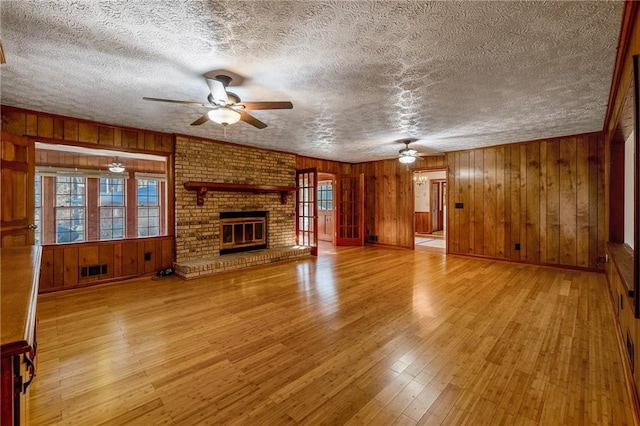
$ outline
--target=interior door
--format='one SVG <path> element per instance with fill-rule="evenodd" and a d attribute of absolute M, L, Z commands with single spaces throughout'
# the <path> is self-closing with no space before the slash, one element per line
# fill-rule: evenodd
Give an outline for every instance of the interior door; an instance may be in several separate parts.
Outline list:
<path fill-rule="evenodd" d="M 439 189 L 440 183 L 432 181 L 430 191 L 430 200 L 431 222 L 431 232 L 439 231 L 441 229 L 439 226 L 439 216 L 440 202 L 440 198 Z"/>
<path fill-rule="evenodd" d="M 5 247 L 33 245 L 35 225 L 34 220 L 35 184 L 34 180 L 35 168 L 35 144 L 32 140 L 1 132 L 1 151 L 0 155 L 1 163 L 0 172 L 1 176 L 0 197 L 1 202 L 0 215 L 0 246 Z"/>
<path fill-rule="evenodd" d="M 296 240 L 298 245 L 311 247 L 311 254 L 317 256 L 317 237 L 318 233 L 317 224 L 317 211 L 316 194 L 317 172 L 315 168 L 296 171 L 296 180 L 298 189 L 296 195 Z"/>
<path fill-rule="evenodd" d="M 360 246 L 364 245 L 364 174 L 345 174 L 343 175 L 337 175 L 335 192 L 336 200 L 336 229 L 337 233 L 336 238 L 336 245 L 347 245 Z"/>
<path fill-rule="evenodd" d="M 333 242 L 334 231 L 333 220 L 334 216 L 333 187 L 333 180 L 323 179 L 321 175 L 319 178 L 317 194 L 318 228 L 318 239 L 324 241 Z"/>

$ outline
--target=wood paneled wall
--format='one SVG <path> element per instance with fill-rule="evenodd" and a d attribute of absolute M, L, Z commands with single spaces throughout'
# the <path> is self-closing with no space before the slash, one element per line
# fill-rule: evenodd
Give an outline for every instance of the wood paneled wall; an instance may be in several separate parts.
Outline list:
<path fill-rule="evenodd" d="M 71 152 L 66 152 L 46 150 L 37 150 L 35 162 L 37 166 L 48 166 L 66 168 L 72 168 L 96 170 L 107 170 L 110 163 L 117 161 L 123 164 L 128 172 L 139 172 L 148 173 L 165 174 L 167 169 L 167 163 L 163 161 L 157 161 L 120 157 L 83 155 Z"/>
<path fill-rule="evenodd" d="M 95 122 L 16 108 L 8 106 L 2 106 L 1 114 L 3 131 L 20 136 L 31 136 L 43 141 L 51 140 L 60 141 L 89 146 L 94 145 L 113 147 L 122 150 L 129 150 L 164 153 L 173 153 L 173 136 L 170 134 L 113 126 Z"/>
<path fill-rule="evenodd" d="M 334 174 L 347 174 L 352 173 L 353 164 L 328 160 L 317 159 L 309 157 L 300 156 L 296 156 L 296 170 L 315 168 L 318 172 L 322 172 Z"/>
<path fill-rule="evenodd" d="M 44 293 L 57 290 L 73 288 L 149 274 L 172 267 L 173 261 L 173 237 L 157 237 L 155 238 L 92 242 L 72 244 L 43 246 L 40 279 L 40 292 Z M 94 276 L 81 277 L 80 268 L 95 265 L 107 265 L 107 273 Z M 149 260 L 144 260 L 147 253 Z"/>
<path fill-rule="evenodd" d="M 394 159 L 357 164 L 353 166 L 354 173 L 364 173 L 365 179 L 365 238 L 370 242 L 373 236 L 378 244 L 412 248 L 414 240 L 414 214 L 413 171 L 426 169 L 443 168 L 447 167 L 445 156 L 420 157 L 422 158 L 410 165 L 405 165 Z"/>
<path fill-rule="evenodd" d="M 458 152 L 448 153 L 448 249 L 450 253 L 469 254 L 518 261 L 596 269 L 598 257 L 605 255 L 606 228 L 605 216 L 604 133 L 596 133 Z M 455 203 L 462 203 L 462 208 L 455 208 Z"/>

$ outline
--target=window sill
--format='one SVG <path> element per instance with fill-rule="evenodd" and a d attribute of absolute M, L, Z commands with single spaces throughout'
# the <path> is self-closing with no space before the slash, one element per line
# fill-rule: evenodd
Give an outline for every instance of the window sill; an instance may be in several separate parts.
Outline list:
<path fill-rule="evenodd" d="M 628 297 L 633 298 L 634 296 L 633 272 L 634 266 L 634 256 L 633 251 L 627 244 L 613 243 L 609 242 L 607 245 L 611 260 L 617 271 L 623 284 L 627 290 Z"/>

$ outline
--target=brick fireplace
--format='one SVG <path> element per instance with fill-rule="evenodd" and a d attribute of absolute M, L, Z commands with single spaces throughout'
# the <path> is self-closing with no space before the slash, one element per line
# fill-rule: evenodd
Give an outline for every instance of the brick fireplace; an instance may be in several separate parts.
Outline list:
<path fill-rule="evenodd" d="M 252 185 L 295 186 L 295 155 L 235 145 L 192 137 L 176 136 L 175 174 L 176 218 L 176 260 L 174 266 L 178 275 L 187 278 L 214 274 L 219 272 L 309 255 L 309 249 L 295 247 L 295 198 L 293 194 L 285 204 L 279 193 L 224 192 L 213 190 L 207 192 L 201 205 L 197 205 L 197 191 L 189 191 L 182 185 L 188 181 L 217 182 Z M 226 251 L 230 248 L 223 223 L 231 218 L 224 217 L 229 213 L 256 219 L 255 212 L 265 212 L 263 233 L 266 241 L 244 252 Z M 231 241 L 241 246 L 255 239 L 260 228 L 254 220 L 242 225 L 242 235 L 234 223 L 226 232 L 231 231 Z M 250 232 L 254 233 L 250 239 L 246 237 Z"/>

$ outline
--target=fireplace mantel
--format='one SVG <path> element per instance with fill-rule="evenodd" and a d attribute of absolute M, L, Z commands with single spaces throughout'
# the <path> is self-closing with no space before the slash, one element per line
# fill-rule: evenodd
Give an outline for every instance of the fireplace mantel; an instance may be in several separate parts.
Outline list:
<path fill-rule="evenodd" d="M 232 183 L 214 182 L 188 181 L 184 183 L 184 189 L 197 192 L 197 205 L 200 206 L 204 205 L 205 197 L 208 191 L 235 192 L 268 193 L 280 193 L 282 204 L 286 204 L 289 193 L 294 191 L 298 188 L 287 186 L 261 185 Z"/>

